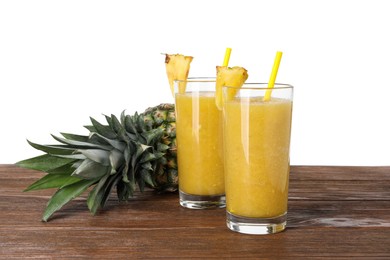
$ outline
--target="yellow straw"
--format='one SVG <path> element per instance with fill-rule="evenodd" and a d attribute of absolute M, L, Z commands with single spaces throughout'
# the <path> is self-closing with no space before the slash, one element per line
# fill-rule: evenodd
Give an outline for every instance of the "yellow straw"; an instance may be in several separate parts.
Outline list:
<path fill-rule="evenodd" d="M 271 75 L 269 80 L 268 87 L 268 88 L 263 99 L 263 101 L 269 101 L 271 97 L 272 90 L 274 87 L 275 82 L 279 67 L 282 56 L 282 52 L 278 51 L 276 54 L 274 63 Z"/>
<path fill-rule="evenodd" d="M 226 48 L 225 55 L 223 63 L 222 67 L 223 66 L 228 66 L 229 61 L 231 52 L 233 50 L 230 48 Z"/>

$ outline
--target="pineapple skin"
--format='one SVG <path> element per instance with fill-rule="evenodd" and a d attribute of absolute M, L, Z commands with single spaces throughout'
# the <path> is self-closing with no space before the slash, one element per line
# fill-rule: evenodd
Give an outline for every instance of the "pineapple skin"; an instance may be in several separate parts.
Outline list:
<path fill-rule="evenodd" d="M 155 189 L 162 191 L 176 191 L 178 188 L 178 176 L 177 157 L 176 134 L 176 126 L 175 105 L 173 104 L 165 103 L 157 106 L 148 108 L 141 114 L 144 118 L 145 125 L 146 123 L 153 129 L 160 128 L 164 130 L 164 134 L 161 138 L 161 142 L 169 147 L 156 169 L 154 173 L 154 177 L 156 184 Z"/>

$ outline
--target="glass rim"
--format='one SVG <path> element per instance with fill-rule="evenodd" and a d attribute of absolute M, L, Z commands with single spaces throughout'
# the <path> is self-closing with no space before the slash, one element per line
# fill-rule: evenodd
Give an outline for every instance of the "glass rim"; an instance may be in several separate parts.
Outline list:
<path fill-rule="evenodd" d="M 216 77 L 191 77 L 187 78 L 187 80 L 174 80 L 174 82 L 214 82 L 216 81 Z"/>
<path fill-rule="evenodd" d="M 264 82 L 247 82 L 243 84 L 240 89 L 259 89 L 259 90 L 268 88 L 268 83 Z M 216 82 L 216 77 L 190 77 L 185 80 L 174 80 L 174 82 L 184 82 L 188 83 L 195 82 Z M 294 88 L 291 84 L 283 83 L 275 83 L 274 85 L 274 89 L 294 89 Z M 221 86 L 224 88 L 233 88 L 237 89 L 237 87 L 227 86 Z"/>
<path fill-rule="evenodd" d="M 239 88 L 231 86 L 222 86 L 222 88 L 238 89 L 249 90 L 267 90 L 268 88 L 268 83 L 245 83 Z M 284 83 L 275 83 L 273 88 L 271 89 L 294 89 L 294 87 L 292 85 Z"/>

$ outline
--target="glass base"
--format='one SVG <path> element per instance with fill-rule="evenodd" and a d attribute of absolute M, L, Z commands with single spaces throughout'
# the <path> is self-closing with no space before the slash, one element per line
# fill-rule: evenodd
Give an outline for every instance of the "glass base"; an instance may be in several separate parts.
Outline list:
<path fill-rule="evenodd" d="M 234 215 L 227 211 L 227 227 L 233 231 L 246 234 L 254 234 L 258 235 L 267 234 L 272 234 L 280 232 L 284 230 L 286 226 L 287 220 L 287 212 L 280 216 L 273 218 L 251 218 L 238 216 Z"/>
<path fill-rule="evenodd" d="M 193 195 L 187 194 L 181 191 L 179 191 L 180 201 L 180 205 L 186 208 L 195 209 L 203 209 L 218 208 L 222 208 L 226 207 L 226 204 L 225 195 Z"/>

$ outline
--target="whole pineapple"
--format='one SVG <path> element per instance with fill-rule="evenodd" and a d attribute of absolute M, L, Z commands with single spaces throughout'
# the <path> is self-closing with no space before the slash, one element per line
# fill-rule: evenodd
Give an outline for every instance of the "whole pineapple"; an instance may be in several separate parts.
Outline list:
<path fill-rule="evenodd" d="M 119 200 L 128 200 L 133 194 L 137 186 L 141 192 L 146 186 L 161 191 L 176 191 L 178 180 L 176 158 L 176 137 L 174 104 L 162 104 L 155 107 L 148 108 L 143 114 L 125 115 L 124 111 L 119 119 L 114 115 L 106 116 L 107 124 L 102 124 L 91 117 L 92 125 L 85 126 L 90 132 L 88 136 L 62 133 L 62 137 L 53 136 L 53 138 L 61 143 L 56 145 L 42 145 L 29 142 L 31 146 L 44 152 L 44 155 L 18 162 L 19 166 L 46 172 L 46 175 L 28 187 L 25 191 L 52 188 L 58 188 L 57 192 L 51 198 L 43 215 L 43 220 L 47 221 L 50 216 L 68 202 L 82 193 L 90 187 L 94 187 L 90 190 L 87 200 L 88 209 L 94 214 L 101 208 L 103 208 L 110 194 L 115 188 Z"/>

